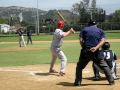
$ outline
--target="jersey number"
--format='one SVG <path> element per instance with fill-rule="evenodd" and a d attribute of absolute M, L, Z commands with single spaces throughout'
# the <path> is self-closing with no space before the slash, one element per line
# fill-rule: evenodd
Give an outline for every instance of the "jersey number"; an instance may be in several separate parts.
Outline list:
<path fill-rule="evenodd" d="M 105 59 L 110 59 L 110 52 L 104 52 L 104 55 Z"/>

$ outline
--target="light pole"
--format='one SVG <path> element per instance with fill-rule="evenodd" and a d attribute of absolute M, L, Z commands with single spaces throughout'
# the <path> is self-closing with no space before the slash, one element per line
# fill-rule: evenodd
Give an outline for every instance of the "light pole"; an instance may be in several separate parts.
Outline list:
<path fill-rule="evenodd" d="M 36 26 L 37 31 L 37 35 L 39 35 L 39 13 L 38 4 L 38 0 L 37 1 L 37 17 L 36 24 L 37 28 Z"/>
<path fill-rule="evenodd" d="M 87 9 L 90 15 L 90 18 L 92 21 L 93 17 L 93 8 L 89 8 Z"/>

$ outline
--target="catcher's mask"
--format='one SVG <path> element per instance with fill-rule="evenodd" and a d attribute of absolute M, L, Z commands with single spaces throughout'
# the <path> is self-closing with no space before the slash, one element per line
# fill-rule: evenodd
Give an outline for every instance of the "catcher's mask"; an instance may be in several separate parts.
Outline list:
<path fill-rule="evenodd" d="M 110 47 L 110 43 L 109 42 L 105 42 L 102 47 L 103 50 L 108 50 Z"/>
<path fill-rule="evenodd" d="M 63 29 L 64 27 L 64 21 L 62 20 L 58 20 L 57 24 L 57 28 Z"/>

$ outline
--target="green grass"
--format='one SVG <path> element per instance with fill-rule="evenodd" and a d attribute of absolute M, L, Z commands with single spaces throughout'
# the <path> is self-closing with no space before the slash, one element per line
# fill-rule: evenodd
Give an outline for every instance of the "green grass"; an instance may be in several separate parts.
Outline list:
<path fill-rule="evenodd" d="M 50 63 L 51 59 L 50 46 L 50 42 L 43 42 L 41 43 L 33 42 L 33 45 L 28 45 L 24 51 L 23 49 L 25 48 L 19 48 L 18 41 L 19 37 L 15 35 L 11 35 L 9 36 L 0 36 L 0 50 L 4 49 L 7 51 L 0 51 L 0 66 L 16 66 L 27 65 L 42 64 L 46 64 Z M 68 59 L 68 62 L 75 62 L 75 64 L 78 60 L 80 52 L 80 47 L 79 43 L 70 43 L 70 42 L 68 43 L 64 42 L 62 48 L 66 55 Z M 52 35 L 44 35 L 40 34 L 39 36 L 33 36 L 33 41 L 51 41 L 52 39 Z M 118 57 L 120 58 L 120 50 L 119 45 L 120 47 L 120 42 L 117 43 L 113 42 L 115 43 L 111 43 L 111 49 L 115 51 Z M 120 39 L 120 32 L 106 32 L 106 35 L 108 39 L 114 38 L 115 40 L 115 38 Z M 74 34 L 76 35 L 72 35 L 64 38 L 64 40 L 78 40 L 79 38 L 79 33 Z M 60 63 L 60 60 L 57 60 L 57 63 Z M 14 42 L 12 43 L 6 43 L 8 42 Z M 26 41 L 26 37 L 25 35 L 25 39 Z M 31 49 L 33 50 L 28 50 Z"/>
<path fill-rule="evenodd" d="M 116 54 L 119 59 L 120 57 L 120 47 L 119 49 L 120 45 L 120 42 L 115 42 L 113 43 L 109 43 L 111 44 L 111 48 Z"/>
<path fill-rule="evenodd" d="M 120 32 L 111 32 L 113 33 L 109 32 L 106 32 L 106 37 L 109 39 L 118 39 L 119 38 L 120 40 Z"/>
<path fill-rule="evenodd" d="M 42 43 L 38 42 L 40 43 L 35 43 L 32 45 L 28 45 L 24 51 L 23 49 L 25 48 L 20 48 L 18 47 L 18 43 L 0 43 L 0 48 L 1 50 L 4 49 L 8 50 L 9 51 L 0 51 L 0 64 L 1 68 L 3 66 L 17 66 L 26 65 L 43 64 L 49 64 L 51 60 L 50 43 L 51 42 L 46 42 Z M 75 42 L 77 43 L 64 42 L 62 48 L 62 49 L 66 55 L 68 59 L 69 64 L 71 62 L 72 62 L 76 63 L 78 60 L 80 52 L 80 47 L 79 43 Z M 120 43 L 111 43 L 111 49 L 115 51 L 118 57 L 120 58 L 120 48 L 118 48 L 120 45 Z M 57 63 L 60 63 L 60 61 L 58 58 Z M 32 49 L 33 47 L 33 50 L 29 50 L 27 49 Z M 17 51 L 13 51 L 12 49 L 14 49 Z M 18 49 L 22 49 L 21 50 L 17 50 Z M 11 49 L 12 50 L 9 50 L 7 49 Z"/>
<path fill-rule="evenodd" d="M 0 42 L 18 42 L 19 38 L 17 35 L 3 36 L 4 35 L 0 36 Z M 52 35 L 45 35 L 41 34 L 38 36 L 34 36 L 36 35 L 32 36 L 33 41 L 51 41 L 52 39 Z M 109 39 L 113 38 L 114 39 L 118 38 L 117 39 L 119 38 L 120 40 L 120 32 L 108 32 L 107 30 L 106 35 L 106 37 Z M 65 40 L 78 40 L 79 38 L 79 32 L 75 34 L 68 37 L 65 37 Z M 26 41 L 27 39 L 26 35 L 25 37 L 24 35 L 25 39 Z"/>
<path fill-rule="evenodd" d="M 36 64 L 45 63 L 49 63 L 50 59 L 50 52 L 49 48 L 50 44 L 49 46 L 50 43 L 38 43 L 40 44 L 36 44 L 30 45 L 26 47 L 28 49 L 24 50 L 23 49 L 25 48 L 19 48 L 17 44 L 9 44 L 5 45 L 7 44 L 0 44 L 0 48 L 7 49 L 7 48 L 9 49 L 10 47 L 13 48 L 9 50 L 7 51 L 0 51 L 0 58 L 1 56 L 0 62 L 0 66 L 14 66 L 27 65 Z M 27 50 L 30 49 L 33 48 L 33 50 Z M 22 50 L 17 50 L 17 49 L 21 49 Z M 16 51 L 12 50 L 13 49 L 16 49 L 14 50 Z M 9 47 L 6 46 L 8 45 L 9 46 Z"/>

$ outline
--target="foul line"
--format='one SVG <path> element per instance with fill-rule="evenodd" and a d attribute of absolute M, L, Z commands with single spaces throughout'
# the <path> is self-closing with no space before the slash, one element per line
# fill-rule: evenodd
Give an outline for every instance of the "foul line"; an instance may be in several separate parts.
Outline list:
<path fill-rule="evenodd" d="M 35 70 L 36 71 L 32 70 L 25 70 L 13 69 L 6 69 L 0 68 L 0 71 L 5 72 L 19 72 L 28 73 L 33 76 L 35 76 L 35 73 L 43 73 L 43 71 L 39 71 Z"/>

